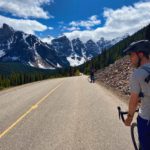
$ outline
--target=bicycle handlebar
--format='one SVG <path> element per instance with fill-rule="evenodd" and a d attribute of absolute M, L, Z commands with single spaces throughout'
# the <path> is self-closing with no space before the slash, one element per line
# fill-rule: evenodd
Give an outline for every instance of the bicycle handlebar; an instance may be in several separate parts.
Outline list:
<path fill-rule="evenodd" d="M 129 114 L 127 113 L 129 112 L 124 112 L 122 111 L 120 106 L 117 107 L 118 111 L 119 119 L 121 118 L 123 122 L 125 121 L 124 116 L 125 115 Z"/>
<path fill-rule="evenodd" d="M 124 116 L 125 115 L 129 114 L 128 113 L 128 111 L 124 112 L 122 111 L 120 106 L 117 107 L 118 111 L 119 119 L 121 118 L 123 122 L 125 121 Z M 140 110 L 138 109 L 135 111 L 138 112 Z"/>

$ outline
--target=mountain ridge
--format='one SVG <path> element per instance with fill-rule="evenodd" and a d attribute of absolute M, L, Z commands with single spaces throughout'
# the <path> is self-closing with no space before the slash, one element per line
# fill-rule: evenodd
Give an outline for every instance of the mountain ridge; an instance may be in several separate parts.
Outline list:
<path fill-rule="evenodd" d="M 80 65 L 101 53 L 102 50 L 110 47 L 119 41 L 107 41 L 102 38 L 102 39 L 98 40 L 96 43 L 89 39 L 86 43 L 84 43 L 78 38 L 74 39 L 71 41 L 65 36 L 63 36 L 53 39 L 50 44 L 42 42 L 39 38 L 34 35 L 23 33 L 25 32 L 19 31 L 15 31 L 13 28 L 6 24 L 3 24 L 2 28 L 0 28 L 0 62 L 20 62 L 20 63 L 34 67 L 46 69 L 53 69 L 67 67 L 72 66 L 76 66 Z"/>

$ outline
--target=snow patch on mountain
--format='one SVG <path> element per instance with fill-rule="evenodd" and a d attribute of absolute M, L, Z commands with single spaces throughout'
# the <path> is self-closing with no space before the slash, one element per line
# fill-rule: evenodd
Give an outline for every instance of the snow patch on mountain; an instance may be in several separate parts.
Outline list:
<path fill-rule="evenodd" d="M 61 65 L 57 63 L 57 67 L 59 68 L 63 68 L 62 67 Z"/>
<path fill-rule="evenodd" d="M 34 67 L 36 67 L 32 64 L 34 63 L 28 62 L 29 66 Z"/>
<path fill-rule="evenodd" d="M 12 42 L 13 44 L 13 37 L 11 37 L 7 42 L 8 49 L 12 48 L 11 47 Z"/>
<path fill-rule="evenodd" d="M 19 60 L 19 57 L 16 57 L 14 56 L 10 58 L 14 61 Z"/>
<path fill-rule="evenodd" d="M 23 39 L 25 43 L 29 46 L 28 41 L 27 43 L 26 38 L 30 35 L 26 34 L 23 34 Z"/>
<path fill-rule="evenodd" d="M 40 63 L 38 65 L 39 68 L 46 69 L 46 67 Z"/>
<path fill-rule="evenodd" d="M 6 54 L 4 50 L 0 50 L 0 58 L 4 56 Z"/>
<path fill-rule="evenodd" d="M 69 60 L 70 66 L 73 66 L 71 67 L 76 66 L 83 64 L 86 60 L 85 61 L 84 57 L 81 57 L 75 54 L 76 55 L 74 55 L 67 57 L 68 62 Z"/>

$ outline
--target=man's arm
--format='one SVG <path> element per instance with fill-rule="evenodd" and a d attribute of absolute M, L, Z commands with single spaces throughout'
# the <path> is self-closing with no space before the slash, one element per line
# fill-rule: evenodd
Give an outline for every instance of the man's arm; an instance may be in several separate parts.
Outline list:
<path fill-rule="evenodd" d="M 134 114 L 137 108 L 139 100 L 139 94 L 138 94 L 134 92 L 132 92 L 130 98 L 129 104 L 128 115 L 125 121 L 125 125 L 127 126 L 131 126 L 130 125 L 133 119 Z"/>

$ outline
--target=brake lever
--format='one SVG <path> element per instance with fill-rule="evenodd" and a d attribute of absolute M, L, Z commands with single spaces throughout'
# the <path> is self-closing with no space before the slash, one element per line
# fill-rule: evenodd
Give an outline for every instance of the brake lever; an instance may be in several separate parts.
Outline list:
<path fill-rule="evenodd" d="M 120 106 L 117 107 L 118 111 L 119 119 L 121 118 L 121 110 Z"/>
<path fill-rule="evenodd" d="M 118 108 L 119 120 L 121 118 L 123 122 L 125 121 L 124 116 L 126 114 L 128 114 L 128 112 L 123 112 L 121 111 L 121 107 L 120 106 L 116 107 Z"/>

